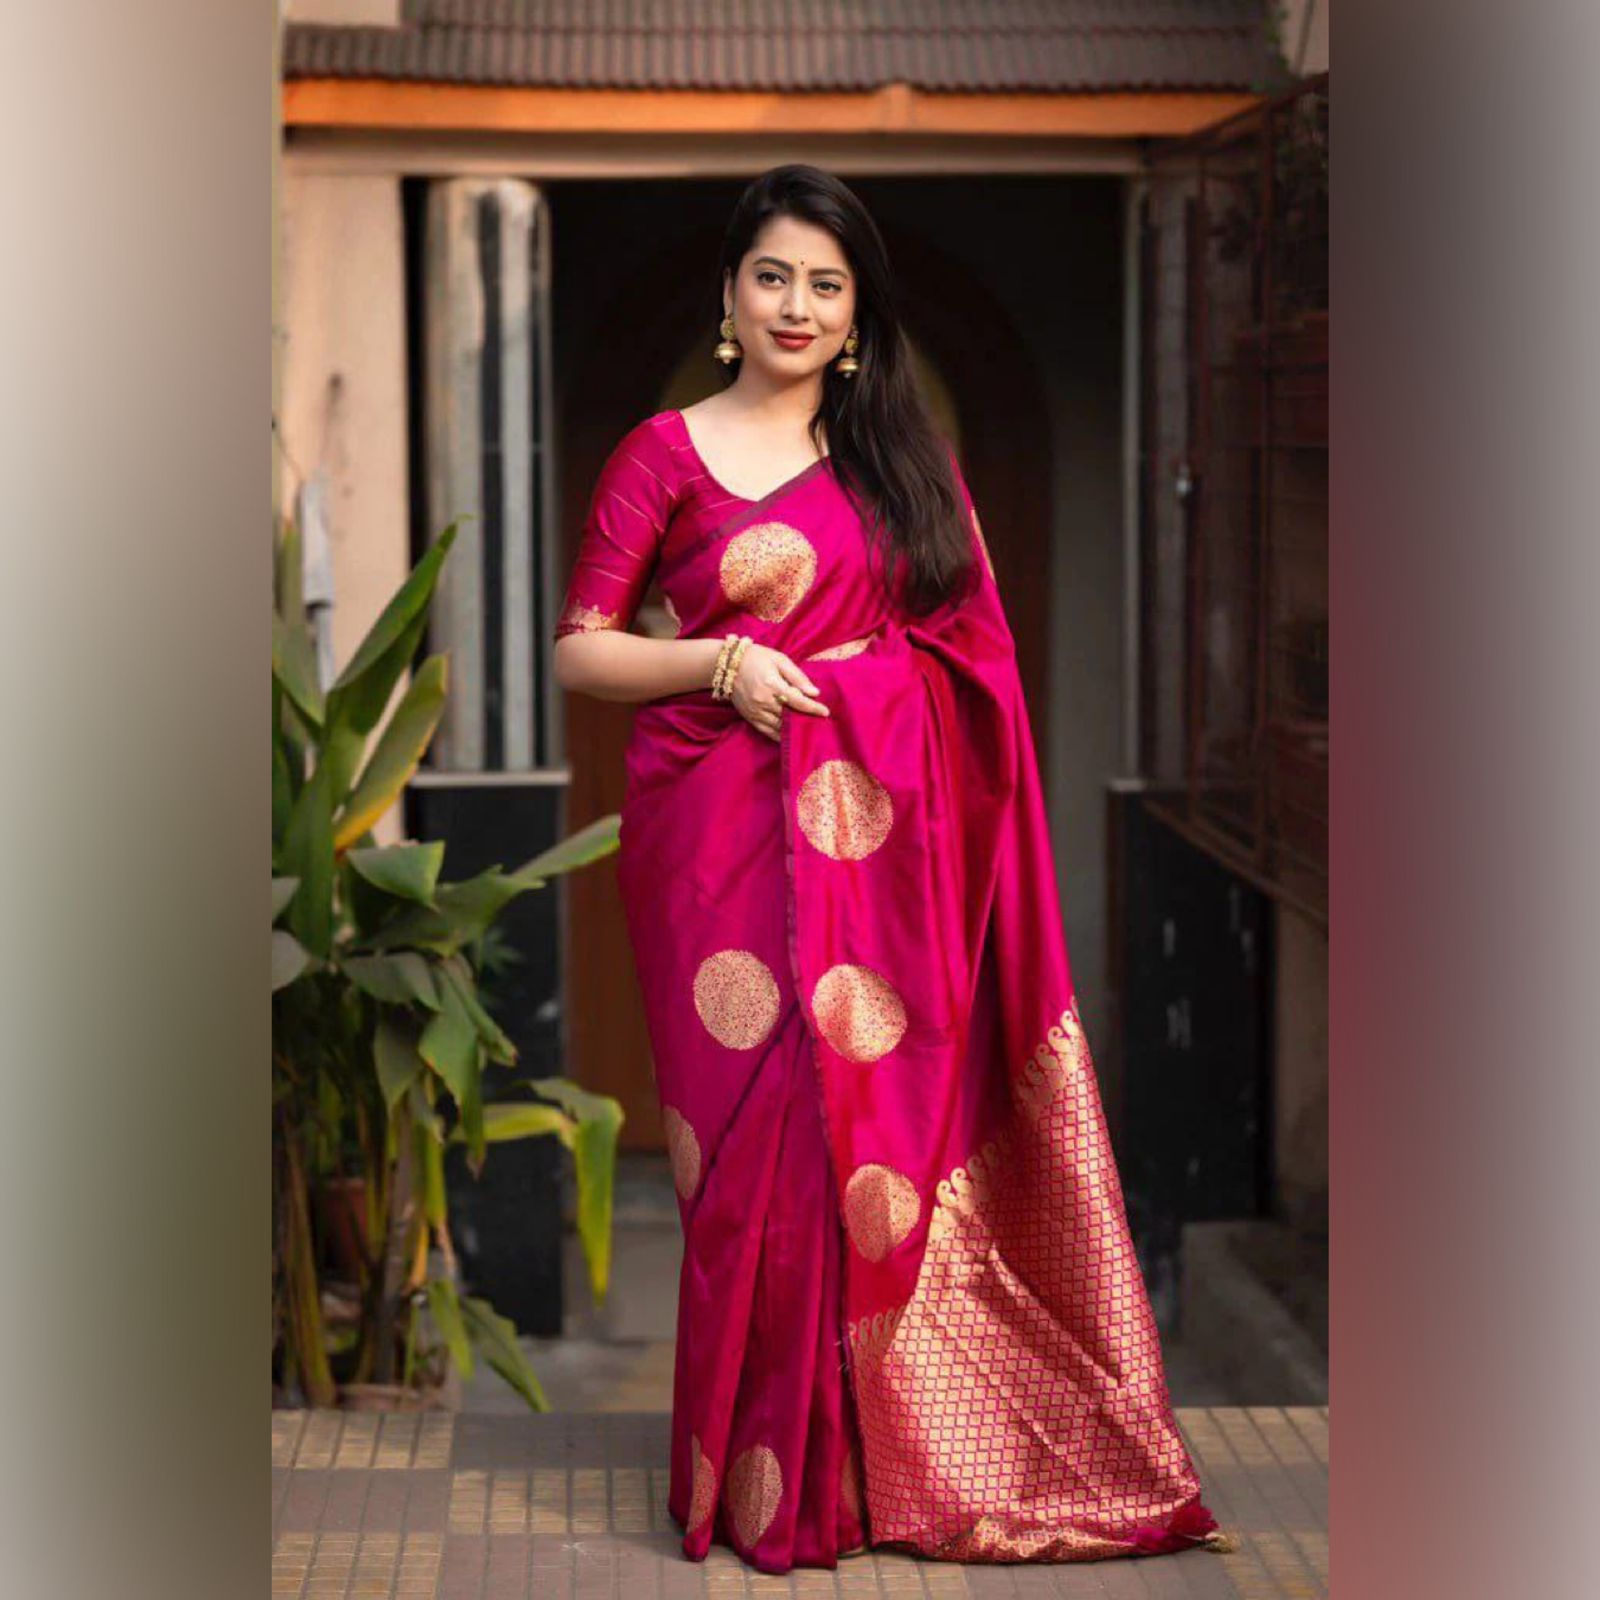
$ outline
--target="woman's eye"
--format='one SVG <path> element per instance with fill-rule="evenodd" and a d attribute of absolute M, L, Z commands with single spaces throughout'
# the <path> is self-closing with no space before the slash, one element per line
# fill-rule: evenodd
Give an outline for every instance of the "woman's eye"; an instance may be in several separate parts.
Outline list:
<path fill-rule="evenodd" d="M 757 272 L 757 281 L 764 284 L 770 281 L 779 285 L 784 281 L 782 275 L 770 269 L 764 269 Z M 818 289 L 824 289 L 836 294 L 843 287 L 836 282 L 824 281 L 813 285 Z"/>

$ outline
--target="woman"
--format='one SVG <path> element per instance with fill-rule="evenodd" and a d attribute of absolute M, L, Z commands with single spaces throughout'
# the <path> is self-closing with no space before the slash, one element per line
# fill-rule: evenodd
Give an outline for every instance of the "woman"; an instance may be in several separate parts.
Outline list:
<path fill-rule="evenodd" d="M 723 248 L 720 361 L 736 375 L 722 394 L 635 425 L 602 468 L 556 633 L 556 672 L 565 688 L 639 704 L 628 748 L 617 874 L 640 980 L 685 1238 L 676 1353 L 669 1504 L 692 1560 L 722 1541 L 763 1572 L 823 1565 L 870 1544 L 965 1561 L 1073 1560 L 1229 1545 L 1205 1507 L 1173 1414 L 1069 974 L 1038 772 L 1013 651 L 980 524 L 952 452 L 930 425 L 910 373 L 881 238 L 851 190 L 812 166 L 770 170 L 740 198 Z M 653 574 L 680 626 L 673 640 L 626 632 Z"/>

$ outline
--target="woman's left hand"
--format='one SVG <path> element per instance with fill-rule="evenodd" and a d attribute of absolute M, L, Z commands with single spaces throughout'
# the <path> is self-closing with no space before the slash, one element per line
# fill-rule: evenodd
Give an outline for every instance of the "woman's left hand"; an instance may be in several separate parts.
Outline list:
<path fill-rule="evenodd" d="M 745 650 L 730 696 L 737 710 L 759 731 L 776 741 L 781 737 L 782 717 L 786 711 L 798 710 L 813 715 L 830 716 L 829 708 L 814 697 L 818 692 L 817 687 L 794 661 L 781 651 L 753 642 Z"/>

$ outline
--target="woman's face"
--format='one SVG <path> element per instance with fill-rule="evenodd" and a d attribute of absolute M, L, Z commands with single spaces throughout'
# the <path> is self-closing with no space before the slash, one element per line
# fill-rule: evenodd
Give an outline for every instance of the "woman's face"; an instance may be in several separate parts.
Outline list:
<path fill-rule="evenodd" d="M 758 234 L 733 277 L 725 277 L 724 307 L 735 323 L 735 335 L 743 349 L 743 371 L 754 367 L 782 384 L 818 374 L 839 355 L 852 325 L 856 303 L 856 284 L 841 246 L 830 232 L 814 224 L 782 215 L 771 218 Z M 801 336 L 785 342 L 777 336 L 789 332 Z"/>

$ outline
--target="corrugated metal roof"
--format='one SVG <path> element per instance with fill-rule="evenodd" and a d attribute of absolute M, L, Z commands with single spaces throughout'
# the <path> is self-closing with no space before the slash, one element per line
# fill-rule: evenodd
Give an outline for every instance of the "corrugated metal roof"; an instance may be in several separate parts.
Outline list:
<path fill-rule="evenodd" d="M 900 81 L 919 89 L 969 92 L 1264 89 L 1281 80 L 1262 0 L 404 0 L 400 27 L 289 23 L 285 36 L 284 75 L 551 87 L 704 90 L 863 91 Z"/>

